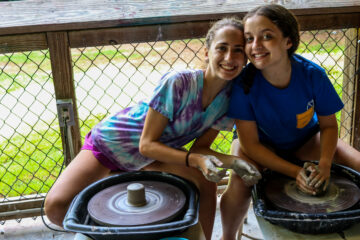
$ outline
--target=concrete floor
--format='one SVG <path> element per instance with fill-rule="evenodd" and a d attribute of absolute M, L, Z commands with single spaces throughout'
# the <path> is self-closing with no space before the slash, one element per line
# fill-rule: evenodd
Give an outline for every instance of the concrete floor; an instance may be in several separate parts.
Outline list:
<path fill-rule="evenodd" d="M 35 220 L 31 219 L 24 219 L 19 223 L 14 220 L 5 221 L 7 222 L 3 225 L 0 225 L 0 240 L 53 240 L 51 239 L 60 240 L 74 240 L 74 233 L 67 233 L 52 231 L 45 227 L 40 217 Z M 244 240 L 264 239 L 263 238 L 251 206 L 249 210 L 247 223 L 244 225 L 243 232 L 245 235 L 241 238 Z M 214 231 L 213 232 L 213 240 L 219 240 L 222 234 L 219 208 L 217 208 Z"/>

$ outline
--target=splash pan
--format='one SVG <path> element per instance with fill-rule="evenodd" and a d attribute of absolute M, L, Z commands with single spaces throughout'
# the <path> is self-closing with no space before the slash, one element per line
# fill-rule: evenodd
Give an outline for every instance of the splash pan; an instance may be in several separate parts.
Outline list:
<path fill-rule="evenodd" d="M 339 232 L 344 230 L 355 224 L 360 222 L 360 205 L 359 201 L 349 208 L 344 210 L 326 213 L 302 213 L 279 208 L 266 197 L 266 184 L 271 181 L 270 179 L 278 178 L 280 174 L 270 171 L 265 171 L 263 174 L 263 178 L 254 187 L 252 193 L 254 211 L 257 217 L 261 217 L 273 224 L 279 225 L 295 232 L 306 234 L 315 234 Z M 347 179 L 354 183 L 358 188 L 360 185 L 360 175 L 357 171 L 341 165 L 333 164 L 331 171 L 332 173 Z"/>
<path fill-rule="evenodd" d="M 165 173 L 148 171 L 146 172 L 131 172 L 123 173 L 106 178 L 94 183 L 83 190 L 73 201 L 67 213 L 63 222 L 64 228 L 69 231 L 81 233 L 86 235 L 96 240 L 153 240 L 176 235 L 185 231 L 189 228 L 197 224 L 198 220 L 198 192 L 196 187 L 190 182 L 184 179 L 174 175 Z M 169 222 L 152 224 L 137 226 L 107 226 L 101 225 L 93 221 L 89 215 L 88 208 L 88 203 L 93 196 L 102 190 L 117 184 L 134 181 L 154 181 L 165 182 L 174 185 L 183 191 L 186 197 L 185 207 L 182 213 L 177 217 Z"/>

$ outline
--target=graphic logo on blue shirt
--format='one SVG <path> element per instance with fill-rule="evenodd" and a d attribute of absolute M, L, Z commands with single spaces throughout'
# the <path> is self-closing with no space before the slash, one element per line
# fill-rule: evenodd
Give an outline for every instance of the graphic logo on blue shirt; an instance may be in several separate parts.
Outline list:
<path fill-rule="evenodd" d="M 304 112 L 296 115 L 297 121 L 297 128 L 300 129 L 305 127 L 311 120 L 314 114 L 314 101 L 313 99 L 307 103 L 307 110 Z"/>
<path fill-rule="evenodd" d="M 307 103 L 307 110 L 313 107 L 314 107 L 314 100 L 313 99 Z"/>

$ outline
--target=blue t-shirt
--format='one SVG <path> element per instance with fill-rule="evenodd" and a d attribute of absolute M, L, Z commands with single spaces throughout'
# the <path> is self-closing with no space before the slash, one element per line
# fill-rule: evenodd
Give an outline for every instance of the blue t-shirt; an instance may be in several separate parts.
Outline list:
<path fill-rule="evenodd" d="M 229 117 L 243 120 L 256 121 L 259 135 L 259 141 L 270 144 L 279 149 L 287 150 L 298 146 L 318 124 L 318 120 L 317 115 L 321 116 L 325 116 L 333 114 L 342 109 L 344 105 L 335 90 L 324 69 L 312 62 L 298 55 L 292 55 L 291 60 L 292 69 L 291 76 L 291 80 L 288 86 L 283 89 L 276 88 L 265 79 L 260 71 L 256 72 L 253 84 L 248 94 L 244 94 L 242 82 L 243 73 L 234 81 L 228 114 Z"/>

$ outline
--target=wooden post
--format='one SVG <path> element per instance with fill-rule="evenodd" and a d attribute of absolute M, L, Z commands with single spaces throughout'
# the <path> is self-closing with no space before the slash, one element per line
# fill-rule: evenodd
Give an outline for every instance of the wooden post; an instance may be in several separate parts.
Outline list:
<path fill-rule="evenodd" d="M 355 90 L 355 80 L 356 58 L 357 32 L 357 30 L 352 28 L 353 29 L 348 29 L 345 33 L 345 38 L 344 65 L 342 89 L 342 100 L 345 105 L 341 112 L 340 137 L 344 141 L 349 144 L 351 144 L 353 121 L 354 104 Z"/>
<path fill-rule="evenodd" d="M 71 136 L 69 136 L 71 139 L 73 149 L 75 154 L 79 152 L 81 145 L 81 140 L 78 117 L 76 101 L 75 89 L 74 85 L 73 72 L 71 60 L 71 54 L 70 47 L 68 41 L 68 32 L 48 32 L 47 35 L 48 44 L 50 53 L 51 65 L 56 98 L 57 100 L 62 99 L 71 99 L 73 103 L 73 109 L 75 122 L 75 126 L 71 126 Z M 71 160 L 70 151 L 67 151 L 67 155 L 64 159 L 67 166 Z M 62 131 L 61 135 L 64 149 L 66 142 L 64 138 L 64 131 Z"/>
<path fill-rule="evenodd" d="M 355 77 L 355 89 L 354 108 L 354 122 L 352 136 L 353 136 L 352 141 L 352 145 L 358 150 L 360 150 L 360 83 L 359 85 L 360 77 L 360 41 L 360 28 L 356 30 L 358 34 L 357 37 L 357 51 L 356 49 L 357 55 L 356 64 L 357 68 L 356 69 L 357 73 Z"/>

